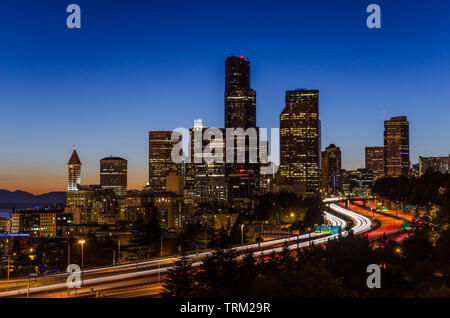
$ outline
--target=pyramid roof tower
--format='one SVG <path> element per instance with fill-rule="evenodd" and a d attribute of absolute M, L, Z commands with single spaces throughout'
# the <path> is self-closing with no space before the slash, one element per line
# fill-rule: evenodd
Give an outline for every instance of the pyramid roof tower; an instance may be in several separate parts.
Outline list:
<path fill-rule="evenodd" d="M 68 163 L 70 165 L 81 165 L 81 162 L 76 151 L 76 150 L 75 148 L 72 154 Z"/>

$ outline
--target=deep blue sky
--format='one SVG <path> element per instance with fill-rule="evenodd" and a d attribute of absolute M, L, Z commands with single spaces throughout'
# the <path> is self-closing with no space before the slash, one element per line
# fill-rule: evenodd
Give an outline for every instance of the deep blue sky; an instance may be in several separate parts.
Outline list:
<path fill-rule="evenodd" d="M 383 120 L 390 116 L 407 115 L 410 121 L 411 161 L 416 164 L 419 155 L 447 155 L 450 151 L 450 89 L 450 41 L 449 1 L 412 1 L 332 1 L 271 1 L 255 0 L 203 1 L 63 0 L 43 1 L 1 0 L 0 5 L 0 188 L 28 190 L 35 193 L 66 189 L 66 164 L 75 143 L 83 164 L 83 183 L 98 183 L 98 159 L 108 155 L 119 155 L 129 160 L 129 183 L 131 188 L 144 185 L 147 178 L 148 130 L 171 130 L 177 127 L 190 127 L 196 118 L 202 118 L 207 126 L 223 126 L 224 59 L 231 53 L 248 57 L 251 62 L 251 86 L 257 91 L 257 120 L 260 127 L 278 127 L 286 89 L 320 88 L 320 117 L 322 121 L 322 148 L 333 142 L 342 148 L 344 168 L 364 167 L 364 146 L 383 145 Z M 71 3 L 80 4 L 82 12 L 82 30 L 71 30 L 66 27 L 66 6 Z M 382 28 L 378 30 L 366 28 L 366 6 L 374 2 L 381 6 Z"/>

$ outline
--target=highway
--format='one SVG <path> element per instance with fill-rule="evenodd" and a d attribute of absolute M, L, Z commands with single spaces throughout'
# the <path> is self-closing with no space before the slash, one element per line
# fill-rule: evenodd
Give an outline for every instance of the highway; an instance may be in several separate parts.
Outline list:
<path fill-rule="evenodd" d="M 173 265 L 173 263 L 180 258 L 178 257 L 167 258 L 147 261 L 145 262 L 128 264 L 84 270 L 82 288 L 76 291 L 77 296 L 87 292 L 93 294 L 106 289 L 121 288 L 152 283 L 155 283 L 155 276 L 159 274 L 162 278 Z M 312 232 L 307 234 L 269 241 L 241 246 L 233 248 L 236 252 L 250 250 L 261 250 L 257 254 L 262 256 L 281 252 L 284 248 L 283 244 L 287 243 L 290 250 L 306 247 L 312 244 L 323 244 L 338 237 L 338 234 L 328 235 L 325 236 L 321 233 Z M 33 286 L 29 288 L 23 288 L 0 292 L 0 297 L 25 297 L 28 293 L 30 297 L 66 297 L 74 294 L 74 290 L 70 291 L 69 295 L 65 281 L 68 273 L 63 273 L 50 276 L 53 279 L 57 278 L 64 280 L 59 283 L 51 283 L 40 286 Z M 326 201 L 332 211 L 352 219 L 353 226 L 351 230 L 356 234 L 364 233 L 371 230 L 372 226 L 370 219 L 364 216 L 331 202 L 339 201 L 336 199 Z M 348 222 L 330 213 L 324 212 L 326 218 L 331 225 L 340 225 L 344 228 Z M 186 256 L 197 260 L 191 265 L 196 266 L 202 264 L 201 259 L 214 253 L 211 251 Z M 100 277 L 86 278 L 89 274 L 101 275 Z M 348 235 L 348 231 L 344 231 L 340 234 L 344 236 Z M 133 272 L 117 273 L 119 271 L 128 271 Z M 140 271 L 136 271 L 137 266 L 139 266 Z M 277 247 L 270 247 L 276 245 L 283 245 Z M 154 268 L 159 265 L 162 268 Z M 142 270 L 147 267 L 150 269 Z"/>
<path fill-rule="evenodd" d="M 404 221 L 407 223 L 411 223 L 414 217 L 412 215 L 388 210 L 379 212 L 375 211 L 375 206 L 367 203 L 368 209 L 362 208 L 363 202 L 359 201 L 355 201 L 354 204 L 349 203 L 348 206 L 351 209 L 359 213 L 370 217 L 374 216 L 380 223 L 380 227 L 366 234 L 370 240 L 378 240 L 384 237 L 397 241 L 401 241 L 405 238 L 408 237 L 408 233 L 404 233 L 402 229 L 402 225 Z M 370 207 L 372 207 L 372 211 L 369 211 Z"/>

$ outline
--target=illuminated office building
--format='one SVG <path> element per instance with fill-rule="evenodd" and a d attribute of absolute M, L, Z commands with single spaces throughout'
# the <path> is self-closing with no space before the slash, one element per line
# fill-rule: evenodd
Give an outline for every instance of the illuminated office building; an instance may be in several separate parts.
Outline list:
<path fill-rule="evenodd" d="M 255 128 L 257 133 L 253 136 L 248 134 L 245 138 L 245 146 L 238 146 L 237 143 L 237 138 L 234 137 L 234 146 L 232 150 L 228 149 L 227 151 L 232 151 L 234 155 L 234 163 L 226 163 L 225 167 L 226 171 L 227 182 L 231 183 L 230 178 L 237 179 L 242 178 L 246 180 L 253 179 L 250 183 L 250 187 L 248 192 L 250 197 L 257 189 L 259 174 L 259 166 L 257 157 L 254 162 L 250 162 L 249 152 L 258 154 L 258 132 L 256 124 L 256 92 L 250 88 L 250 63 L 248 59 L 244 57 L 239 57 L 230 55 L 225 62 L 225 128 L 241 128 L 245 130 L 249 128 Z M 237 163 L 237 153 L 244 150 L 245 156 L 245 162 Z M 233 183 L 240 184 L 239 180 L 234 180 Z M 229 193 L 238 193 L 236 192 L 229 189 Z M 230 198 L 234 198 L 231 194 Z M 238 191 L 242 194 L 244 192 Z M 245 149 L 240 148 L 245 147 Z"/>
<path fill-rule="evenodd" d="M 225 160 L 224 153 L 225 149 L 223 139 L 218 142 L 217 147 L 211 155 L 223 155 L 222 162 L 218 162 L 208 155 L 204 148 L 214 141 L 214 138 L 203 139 L 204 134 L 207 129 L 203 124 L 201 119 L 194 120 L 194 127 L 190 129 L 190 162 L 186 164 L 186 177 L 185 175 L 187 193 L 197 201 L 203 202 L 222 201 L 227 200 L 227 188 L 225 180 Z M 224 129 L 219 130 L 224 137 Z M 198 137 L 196 141 L 196 136 Z"/>
<path fill-rule="evenodd" d="M 178 140 L 171 140 L 172 131 L 149 131 L 149 190 L 153 192 L 161 192 L 165 191 L 166 185 L 166 177 L 171 174 L 178 175 L 181 173 L 181 165 L 176 163 L 172 160 L 171 153 L 173 148 L 181 139 L 181 134 L 174 132 L 178 135 Z"/>
<path fill-rule="evenodd" d="M 445 156 L 439 157 L 419 157 L 419 176 L 425 174 L 428 169 L 430 169 L 434 171 L 438 171 L 442 173 L 450 172 L 450 155 L 446 157 Z"/>
<path fill-rule="evenodd" d="M 384 177 L 385 171 L 384 147 L 366 147 L 365 150 L 365 168 L 373 172 L 373 177 L 375 181 L 379 178 Z"/>
<path fill-rule="evenodd" d="M 367 169 L 359 169 L 355 170 L 342 170 L 342 188 L 343 192 L 348 193 L 353 193 L 353 195 L 363 194 L 371 190 L 373 183 L 373 172 Z"/>
<path fill-rule="evenodd" d="M 384 122 L 385 129 L 384 132 L 384 147 L 385 169 L 385 176 L 407 176 L 410 168 L 409 149 L 409 123 L 406 116 L 399 116 L 397 117 L 393 117 Z"/>
<path fill-rule="evenodd" d="M 297 89 L 298 90 L 286 91 L 286 97 L 285 106 L 280 116 L 280 173 L 287 181 L 301 184 L 306 194 L 312 194 L 317 192 L 319 188 L 320 145 L 320 125 L 318 113 L 319 109 L 319 90 L 315 90 Z"/>
<path fill-rule="evenodd" d="M 81 182 L 81 162 L 75 149 L 74 149 L 72 154 L 68 163 L 68 191 L 77 191 Z"/>
<path fill-rule="evenodd" d="M 59 210 L 47 208 L 40 209 L 30 209 L 14 211 L 11 216 L 11 233 L 16 234 L 28 234 L 32 237 L 37 237 L 50 238 L 61 237 L 65 235 L 63 232 L 61 227 L 67 226 L 73 224 L 73 218 L 72 214 L 64 213 L 64 210 Z"/>
<path fill-rule="evenodd" d="M 106 189 L 111 189 L 115 192 L 117 196 L 125 196 L 127 193 L 127 160 L 119 157 L 114 157 L 106 157 L 100 160 L 100 184 L 101 188 Z"/>
<path fill-rule="evenodd" d="M 330 144 L 322 153 L 322 172 L 321 176 L 322 180 L 322 188 L 327 194 L 336 193 L 341 191 L 341 149 L 334 144 Z"/>
<path fill-rule="evenodd" d="M 241 89 L 250 88 L 250 63 L 248 59 L 244 57 L 239 57 L 231 55 L 225 60 L 225 96 L 229 96 L 232 95 L 233 91 L 237 89 Z"/>

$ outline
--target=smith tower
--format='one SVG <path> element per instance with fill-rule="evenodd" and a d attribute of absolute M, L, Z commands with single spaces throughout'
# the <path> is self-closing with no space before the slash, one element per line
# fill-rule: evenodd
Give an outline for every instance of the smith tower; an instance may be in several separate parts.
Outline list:
<path fill-rule="evenodd" d="M 68 163 L 68 191 L 78 191 L 79 186 L 81 183 L 81 162 L 76 151 L 76 149 L 75 148 L 72 154 Z"/>

